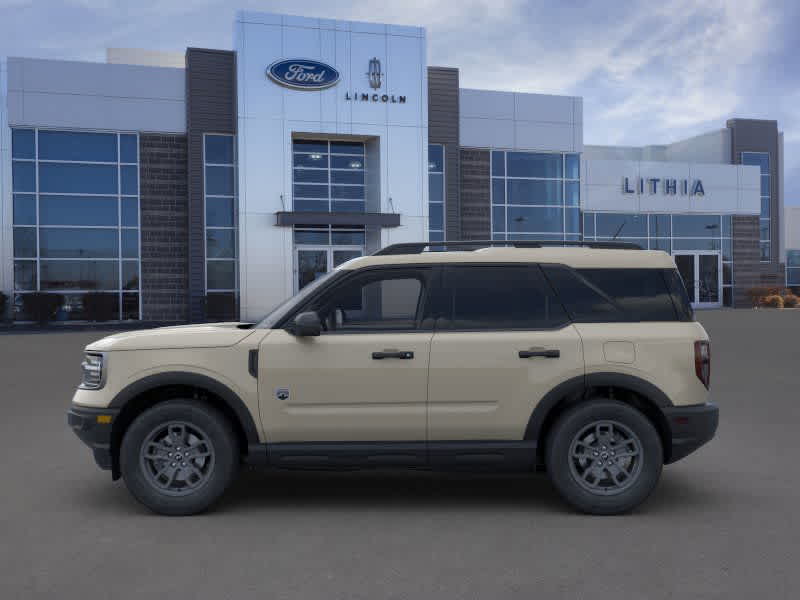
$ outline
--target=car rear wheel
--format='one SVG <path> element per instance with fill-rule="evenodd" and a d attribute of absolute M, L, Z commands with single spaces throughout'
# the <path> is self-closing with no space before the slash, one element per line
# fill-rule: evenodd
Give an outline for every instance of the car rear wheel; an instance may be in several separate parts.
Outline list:
<path fill-rule="evenodd" d="M 189 515 L 204 511 L 219 499 L 236 474 L 239 460 L 236 438 L 230 423 L 219 411 L 202 402 L 177 399 L 159 404 L 139 415 L 131 424 L 123 438 L 120 450 L 120 468 L 127 487 L 137 500 L 155 512 L 167 515 Z"/>
<path fill-rule="evenodd" d="M 592 514 L 618 514 L 628 512 L 643 502 L 654 489 L 659 479 L 663 464 L 663 450 L 658 432 L 645 415 L 629 405 L 616 401 L 601 399 L 581 404 L 569 410 L 558 419 L 548 437 L 545 458 L 548 475 L 560 495 L 571 505 L 581 511 Z"/>

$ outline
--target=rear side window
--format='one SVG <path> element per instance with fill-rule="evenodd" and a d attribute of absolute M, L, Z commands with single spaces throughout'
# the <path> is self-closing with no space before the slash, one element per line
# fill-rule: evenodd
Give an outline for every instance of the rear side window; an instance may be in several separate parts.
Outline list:
<path fill-rule="evenodd" d="M 567 324 L 568 318 L 563 308 L 537 266 L 524 265 L 518 266 L 486 266 L 448 267 L 445 273 L 442 303 L 443 328 L 462 330 L 499 330 L 555 328 Z"/>
<path fill-rule="evenodd" d="M 573 320 L 577 322 L 652 321 L 668 321 L 691 320 L 691 309 L 688 305 L 688 299 L 681 300 L 679 292 L 680 281 L 673 281 L 674 271 L 666 269 L 583 269 L 575 270 L 562 266 L 555 265 L 542 267 Z"/>
<path fill-rule="evenodd" d="M 683 321 L 694 321 L 694 314 L 683 280 L 677 270 L 673 269 L 668 269 L 664 271 L 664 276 L 676 310 L 678 314 L 678 320 Z"/>

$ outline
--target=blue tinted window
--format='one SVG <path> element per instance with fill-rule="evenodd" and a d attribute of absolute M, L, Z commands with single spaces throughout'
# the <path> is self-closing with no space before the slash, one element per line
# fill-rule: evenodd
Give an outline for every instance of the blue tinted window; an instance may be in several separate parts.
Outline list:
<path fill-rule="evenodd" d="M 206 135 L 205 140 L 205 162 L 215 164 L 234 164 L 234 151 L 233 136 Z"/>
<path fill-rule="evenodd" d="M 12 188 L 14 192 L 36 192 L 35 177 L 35 163 L 27 162 L 13 161 L 12 166 Z"/>
<path fill-rule="evenodd" d="M 117 134 L 58 131 L 39 131 L 39 142 L 38 155 L 40 160 L 90 161 L 95 162 L 117 162 L 118 158 L 117 149 Z"/>
<path fill-rule="evenodd" d="M 561 178 L 563 173 L 562 164 L 562 154 L 551 154 L 516 152 L 507 152 L 507 168 L 509 177 Z"/>
<path fill-rule="evenodd" d="M 213 195 L 234 195 L 234 167 L 206 167 L 206 194 Z"/>
<path fill-rule="evenodd" d="M 135 166 L 120 166 L 121 182 L 121 194 L 126 195 L 138 195 L 138 168 Z"/>
<path fill-rule="evenodd" d="M 294 184 L 294 198 L 323 198 L 327 199 L 329 196 L 329 189 L 327 185 L 314 185 Z"/>
<path fill-rule="evenodd" d="M 336 245 L 365 245 L 365 232 L 349 232 L 332 230 L 332 243 Z"/>
<path fill-rule="evenodd" d="M 500 179 L 496 178 L 492 180 L 492 203 L 497 205 L 498 204 L 505 204 L 505 179 Z"/>
<path fill-rule="evenodd" d="M 505 176 L 505 153 L 501 151 L 493 151 L 491 155 L 491 172 L 492 176 Z"/>
<path fill-rule="evenodd" d="M 576 179 L 576 180 L 580 178 L 580 158 L 578 154 L 566 154 L 565 159 L 565 178 L 570 179 Z"/>
<path fill-rule="evenodd" d="M 26 129 L 12 129 L 12 158 L 29 159 L 35 159 L 35 137 L 34 130 Z"/>
<path fill-rule="evenodd" d="M 720 239 L 710 238 L 675 238 L 672 240 L 673 250 L 720 250 Z"/>
<path fill-rule="evenodd" d="M 787 267 L 800 267 L 800 250 L 787 250 Z"/>
<path fill-rule="evenodd" d="M 359 200 L 364 199 L 364 186 L 349 186 L 333 185 L 331 188 L 331 196 L 335 199 L 348 199 Z"/>
<path fill-rule="evenodd" d="M 122 229 L 121 234 L 122 258 L 138 258 L 139 254 L 139 231 L 136 229 Z"/>
<path fill-rule="evenodd" d="M 328 169 L 328 156 L 325 154 L 314 153 L 310 154 L 293 154 L 293 166 L 297 167 L 316 168 Z M 335 160 L 341 164 L 332 165 L 337 168 L 352 168 L 348 166 L 351 163 L 361 163 L 361 160 L 349 157 L 336 157 Z"/>
<path fill-rule="evenodd" d="M 114 258 L 119 257 L 117 233 L 117 229 L 85 229 L 63 228 L 41 228 L 39 234 L 40 253 L 41 257 L 56 258 Z"/>
<path fill-rule="evenodd" d="M 117 226 L 117 198 L 105 196 L 76 196 L 50 195 L 42 194 L 40 198 L 40 225 L 73 225 L 96 226 L 106 225 Z"/>
<path fill-rule="evenodd" d="M 329 171 L 325 169 L 294 168 L 294 181 L 301 183 L 328 183 L 328 177 Z M 349 172 L 341 171 L 335 173 L 351 173 Z"/>
<path fill-rule="evenodd" d="M 568 206 L 573 206 L 577 207 L 580 206 L 580 183 L 576 182 L 567 181 L 565 184 L 565 204 Z"/>
<path fill-rule="evenodd" d="M 364 184 L 364 170 L 351 170 L 343 171 L 333 170 L 331 173 L 331 183 L 352 184 Z M 437 178 L 441 181 L 443 175 L 439 174 L 430 174 L 429 178 Z"/>
<path fill-rule="evenodd" d="M 444 185 L 443 174 L 429 174 L 429 201 L 431 202 L 442 203 L 444 199 L 444 191 L 443 187 Z"/>
<path fill-rule="evenodd" d="M 651 237 L 671 237 L 671 228 L 670 215 L 666 214 L 651 214 L 649 217 L 649 229 Z"/>
<path fill-rule="evenodd" d="M 124 134 L 120 136 L 120 162 L 125 163 L 138 163 L 138 143 L 136 135 L 128 134 Z"/>
<path fill-rule="evenodd" d="M 362 158 L 351 156 L 330 156 L 331 168 L 338 169 L 363 170 L 364 166 L 364 161 Z M 322 161 L 322 164 L 310 164 L 306 166 L 327 167 L 327 157 L 323 156 L 318 160 Z M 307 155 L 297 155 L 300 156 L 309 156 Z M 314 161 L 313 156 L 310 160 Z"/>
<path fill-rule="evenodd" d="M 325 200 L 294 200 L 293 207 L 295 211 L 328 211 L 329 203 L 327 199 Z"/>
<path fill-rule="evenodd" d="M 13 223 L 16 225 L 36 225 L 36 207 L 35 200 L 36 196 L 33 194 L 13 194 Z"/>
<path fill-rule="evenodd" d="M 212 261 L 207 261 L 207 289 L 233 289 L 236 287 L 235 262 L 231 260 L 216 260 Z"/>
<path fill-rule="evenodd" d="M 673 235 L 677 237 L 718 237 L 721 235 L 720 230 L 720 217 L 717 215 L 673 215 Z"/>
<path fill-rule="evenodd" d="M 139 287 L 139 265 L 138 261 L 122 261 L 122 289 L 129 290 L 137 290 Z"/>
<path fill-rule="evenodd" d="M 138 202 L 137 198 L 121 198 L 122 215 L 121 224 L 123 226 L 136 227 L 139 223 L 139 217 Z"/>
<path fill-rule="evenodd" d="M 507 213 L 507 231 L 523 233 L 530 232 L 548 232 L 559 233 L 563 232 L 563 209 L 552 207 L 525 207 L 509 206 Z"/>
<path fill-rule="evenodd" d="M 320 231 L 294 231 L 294 241 L 296 244 L 317 245 L 329 245 L 329 232 L 325 229 Z"/>
<path fill-rule="evenodd" d="M 105 165 L 65 164 L 51 163 L 39 163 L 40 192 L 75 193 L 117 194 L 117 165 Z"/>
<path fill-rule="evenodd" d="M 439 242 L 444 241 L 444 236 L 443 232 L 440 232 L 432 231 L 430 232 L 429 233 L 429 241 L 434 242 Z"/>
<path fill-rule="evenodd" d="M 363 201 L 341 200 L 333 201 L 332 206 L 332 210 L 336 212 L 364 212 L 365 206 Z"/>
<path fill-rule="evenodd" d="M 571 208 L 566 208 L 564 215 L 565 219 L 565 223 L 564 227 L 566 232 L 580 232 L 580 210 L 576 207 Z"/>
<path fill-rule="evenodd" d="M 233 198 L 214 198 L 210 197 L 206 199 L 206 226 L 211 227 L 215 226 L 222 227 L 232 227 L 234 224 L 234 202 Z"/>
<path fill-rule="evenodd" d="M 328 143 L 323 141 L 301 140 L 293 140 L 293 149 L 295 152 L 314 153 L 322 153 L 324 154 L 328 152 Z"/>
<path fill-rule="evenodd" d="M 761 205 L 760 216 L 763 218 L 769 218 L 770 214 L 770 197 L 761 197 Z"/>
<path fill-rule="evenodd" d="M 442 145 L 436 144 L 431 144 L 429 147 L 429 172 L 443 172 L 444 167 L 443 163 L 444 159 L 444 150 Z"/>
<path fill-rule="evenodd" d="M 36 229 L 31 227 L 15 227 L 13 233 L 13 253 L 15 257 L 22 258 L 36 258 Z"/>
<path fill-rule="evenodd" d="M 760 192 L 761 196 L 770 196 L 770 179 L 769 175 L 762 175 L 761 178 Z"/>
<path fill-rule="evenodd" d="M 671 252 L 671 239 L 667 238 L 650 238 L 650 249 L 661 250 L 667 252 Z"/>
<path fill-rule="evenodd" d="M 594 213 L 584 213 L 583 220 L 583 233 L 585 238 L 594 237 L 595 233 L 594 220 Z"/>
<path fill-rule="evenodd" d="M 364 155 L 364 144 L 361 142 L 331 142 L 330 149 L 331 154 L 345 154 Z"/>
<path fill-rule="evenodd" d="M 596 232 L 597 236 L 622 237 L 642 237 L 647 236 L 647 217 L 642 215 L 630 214 L 606 213 L 596 213 Z"/>
<path fill-rule="evenodd" d="M 729 237 L 732 235 L 732 219 L 731 215 L 724 215 L 721 217 L 722 221 L 722 236 Z"/>
<path fill-rule="evenodd" d="M 729 261 L 733 261 L 732 250 L 732 240 L 729 238 L 722 238 L 722 254 L 723 260 Z"/>
<path fill-rule="evenodd" d="M 524 180 L 520 180 L 508 179 L 508 204 L 531 205 L 563 205 L 562 190 L 562 185 L 560 181 Z"/>
<path fill-rule="evenodd" d="M 443 204 L 431 204 L 429 208 L 429 225 L 430 229 L 439 230 L 443 229 L 443 223 L 444 219 L 443 212 Z"/>
<path fill-rule="evenodd" d="M 233 229 L 206 229 L 206 249 L 208 258 L 235 258 L 235 237 Z"/>
<path fill-rule="evenodd" d="M 41 290 L 114 290 L 119 289 L 118 261 L 55 261 L 41 260 Z"/>
<path fill-rule="evenodd" d="M 742 164 L 747 165 L 759 166 L 762 174 L 769 174 L 769 153 L 755 152 L 743 152 L 741 156 Z"/>
<path fill-rule="evenodd" d="M 36 261 L 29 260 L 23 261 L 14 261 L 14 291 L 35 291 L 37 286 L 36 275 Z"/>
<path fill-rule="evenodd" d="M 504 206 L 492 206 L 492 230 L 497 232 L 501 232 L 505 230 L 506 224 L 506 210 Z"/>

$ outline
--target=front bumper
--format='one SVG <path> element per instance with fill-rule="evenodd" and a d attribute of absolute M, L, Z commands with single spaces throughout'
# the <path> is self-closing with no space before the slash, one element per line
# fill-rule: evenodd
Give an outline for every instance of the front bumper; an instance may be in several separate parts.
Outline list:
<path fill-rule="evenodd" d="M 68 424 L 79 438 L 93 451 L 95 461 L 101 469 L 110 470 L 113 465 L 111 449 L 111 434 L 114 421 L 120 410 L 104 408 L 91 408 L 72 405 L 67 414 L 67 420 Z"/>
<path fill-rule="evenodd" d="M 681 459 L 693 452 L 713 438 L 717 430 L 719 418 L 719 407 L 715 404 L 711 402 L 705 404 L 688 406 L 672 407 L 662 409 L 667 420 L 671 433 L 671 451 L 666 463 L 671 463 Z"/>

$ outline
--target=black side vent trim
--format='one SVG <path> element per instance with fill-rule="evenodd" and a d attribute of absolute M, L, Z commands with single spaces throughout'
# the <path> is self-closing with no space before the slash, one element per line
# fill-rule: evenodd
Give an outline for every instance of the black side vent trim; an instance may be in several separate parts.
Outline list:
<path fill-rule="evenodd" d="M 253 349 L 249 351 L 248 360 L 248 372 L 252 377 L 257 378 L 258 374 L 258 349 Z"/>

